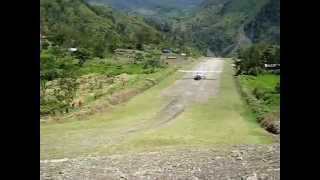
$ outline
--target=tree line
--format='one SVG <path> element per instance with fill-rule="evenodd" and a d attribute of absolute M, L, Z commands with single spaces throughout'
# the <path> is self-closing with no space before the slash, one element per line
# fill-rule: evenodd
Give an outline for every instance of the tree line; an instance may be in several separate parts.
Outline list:
<path fill-rule="evenodd" d="M 278 45 L 268 44 L 256 44 L 246 48 L 240 48 L 237 53 L 236 67 L 238 76 L 240 74 L 257 75 L 261 73 L 268 72 L 279 74 L 279 69 L 277 70 L 273 70 L 269 71 L 265 68 L 265 64 L 280 64 L 280 48 Z"/>

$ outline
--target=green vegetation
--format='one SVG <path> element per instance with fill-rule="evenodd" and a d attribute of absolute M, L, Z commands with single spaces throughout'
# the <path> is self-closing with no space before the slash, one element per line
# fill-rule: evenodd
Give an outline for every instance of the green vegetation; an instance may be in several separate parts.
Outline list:
<path fill-rule="evenodd" d="M 64 111 L 68 112 L 70 104 L 72 101 L 76 91 L 78 87 L 76 80 L 76 74 L 75 72 L 78 68 L 78 61 L 71 57 L 72 56 L 65 55 L 56 48 L 49 49 L 49 50 L 41 52 L 40 57 L 40 109 L 41 115 L 53 113 L 54 114 L 58 111 Z M 51 91 L 52 96 L 49 97 L 47 82 L 57 79 L 57 86 L 53 89 Z"/>
<path fill-rule="evenodd" d="M 267 43 L 279 43 L 280 32 L 279 15 L 279 1 L 275 0 L 232 0 L 228 1 L 224 0 L 204 0 L 200 6 L 192 11 L 175 23 L 170 34 L 173 39 L 181 44 L 191 45 L 196 47 L 206 54 L 207 47 L 218 56 L 223 56 L 231 54 L 240 47 L 249 45 L 252 43 L 268 42 Z M 268 34 L 265 37 L 264 34 Z"/>
<path fill-rule="evenodd" d="M 174 82 L 183 75 L 179 73 L 175 73 L 169 76 L 158 84 L 143 93 L 133 98 L 128 102 L 120 106 L 113 107 L 112 112 L 103 112 L 86 117 L 83 121 L 73 121 L 61 123 L 45 123 L 41 125 L 41 159 L 63 158 L 68 157 L 75 157 L 79 155 L 117 153 L 140 150 L 149 150 L 159 148 L 171 147 L 175 148 L 191 146 L 231 145 L 241 143 L 269 143 L 273 142 L 272 137 L 261 128 L 260 128 L 242 100 L 236 89 L 235 83 L 232 76 L 233 72 L 230 65 L 230 60 L 225 64 L 219 92 L 219 96 L 210 99 L 208 103 L 202 104 L 196 104 L 186 109 L 185 112 L 171 123 L 161 128 L 148 130 L 130 134 L 119 135 L 119 132 L 124 132 L 148 124 L 159 110 L 167 105 L 169 100 L 161 96 L 161 93 Z M 162 71 L 157 77 L 163 77 Z"/>
<path fill-rule="evenodd" d="M 122 74 L 139 75 L 155 73 L 164 69 L 168 66 L 161 61 L 160 60 L 160 54 L 152 52 L 143 55 L 139 54 L 132 58 L 136 61 L 131 61 L 128 59 L 121 62 L 114 59 L 117 57 L 103 58 L 105 59 L 98 58 L 94 58 L 81 63 L 81 60 L 65 52 L 59 53 L 55 52 L 55 48 L 50 48 L 41 51 L 40 57 L 41 61 L 40 66 L 41 93 L 40 95 L 41 99 L 40 108 L 41 115 L 47 115 L 66 112 L 67 113 L 70 109 L 78 91 L 79 84 L 77 79 L 81 79 L 81 76 L 91 74 L 104 75 L 108 80 L 109 78 L 112 86 L 115 77 Z M 107 91 L 112 93 L 117 90 L 117 86 L 113 86 L 112 90 Z M 57 81 L 54 86 L 48 87 L 49 86 L 46 84 Z"/>
<path fill-rule="evenodd" d="M 264 63 L 280 63 L 280 51 L 278 39 L 278 13 L 274 17 L 272 12 L 278 12 L 278 4 L 273 0 L 204 0 L 199 7 L 194 8 L 200 1 L 192 0 L 166 1 L 152 0 L 135 0 L 129 1 L 113 0 L 40 0 L 40 103 L 41 127 L 41 159 L 59 158 L 140 150 L 149 150 L 154 148 L 195 146 L 228 145 L 243 143 L 273 143 L 273 138 L 258 125 L 254 118 L 264 118 L 271 113 L 278 113 L 280 94 L 279 71 L 264 69 Z M 202 104 L 192 104 L 173 121 L 160 128 L 144 129 L 152 120 L 170 101 L 162 96 L 163 91 L 183 75 L 175 72 L 178 65 L 187 68 L 193 64 L 188 59 L 205 53 L 209 49 L 216 55 L 227 55 L 239 48 L 236 65 L 241 91 L 253 112 L 249 111 L 249 107 L 244 103 L 236 89 L 230 60 L 226 60 L 220 84 L 219 95 Z M 161 52 L 161 48 L 172 48 L 174 53 L 169 55 L 177 56 L 170 64 Z M 127 12 L 121 12 L 107 6 L 98 6 L 108 1 L 116 7 L 127 10 Z M 253 41 L 254 45 L 243 49 L 243 44 L 250 45 Z M 137 127 L 144 130 L 134 132 Z M 271 44 L 259 44 L 266 41 Z M 158 13 L 164 14 L 158 17 Z"/>
<path fill-rule="evenodd" d="M 279 30 L 280 24 L 280 1 L 278 0 L 270 0 L 260 11 L 255 17 L 252 21 L 245 26 L 245 32 L 246 34 L 254 43 L 261 42 L 275 43 L 280 44 L 280 28 Z"/>
<path fill-rule="evenodd" d="M 132 138 L 120 148 L 126 147 L 136 149 L 145 149 L 175 146 L 204 146 L 216 144 L 225 145 L 247 143 L 269 143 L 273 142 L 272 138 L 262 129 L 259 126 L 254 117 L 246 105 L 245 105 L 236 89 L 236 85 L 233 78 L 233 71 L 230 65 L 231 60 L 227 60 L 224 66 L 224 70 L 220 84 L 219 95 L 210 99 L 209 102 L 202 104 L 194 104 L 188 108 L 169 125 L 155 130 L 150 130 Z"/>
<path fill-rule="evenodd" d="M 160 54 L 158 53 L 146 53 L 144 56 L 142 53 L 138 53 L 136 54 L 135 54 L 132 61 L 121 63 L 110 58 L 111 59 L 96 59 L 90 60 L 84 63 L 79 71 L 80 75 L 83 75 L 91 73 L 104 74 L 111 76 L 114 76 L 119 75 L 124 73 L 129 74 L 147 74 L 156 72 L 162 68 L 164 68 L 167 66 L 162 62 L 160 60 Z"/>
<path fill-rule="evenodd" d="M 98 4 L 111 5 L 116 8 L 121 9 L 129 10 L 138 9 L 141 11 L 146 12 L 161 10 L 162 11 L 166 11 L 175 10 L 180 8 L 193 7 L 199 4 L 201 2 L 198 0 L 161 0 L 163 1 L 155 0 L 129 0 L 131 1 L 125 0 L 88 0 L 88 2 Z"/>
<path fill-rule="evenodd" d="M 141 94 L 134 97 L 126 103 L 120 106 L 114 106 L 111 114 L 110 111 L 104 111 L 100 113 L 91 114 L 81 121 L 75 121 L 72 119 L 66 119 L 61 123 L 42 123 L 40 132 L 41 136 L 41 159 L 60 158 L 67 156 L 70 157 L 88 153 L 92 154 L 101 152 L 112 151 L 110 143 L 120 143 L 119 139 L 113 137 L 119 135 L 119 130 L 127 130 L 134 125 L 143 124 L 149 119 L 162 107 L 167 104 L 167 101 L 159 96 L 161 92 L 179 78 L 183 75 L 180 73 L 169 74 L 171 70 L 167 69 L 164 71 L 160 71 L 156 73 L 135 77 L 135 82 L 131 84 L 131 88 L 142 88 L 145 78 L 152 79 L 160 83 Z M 102 102 L 98 100 L 97 104 L 101 104 Z M 104 101 L 107 99 L 101 99 Z M 166 78 L 162 80 L 165 76 Z"/>
<path fill-rule="evenodd" d="M 42 37 L 55 45 L 65 48 L 69 48 L 73 47 L 80 48 L 87 52 L 89 52 L 95 57 L 104 57 L 112 53 L 113 50 L 120 47 L 125 48 L 134 48 L 138 46 L 142 47 L 145 44 L 159 44 L 162 40 L 161 34 L 153 28 L 143 22 L 142 18 L 136 17 L 131 17 L 115 11 L 110 8 L 86 4 L 83 0 L 40 0 L 40 11 L 41 15 L 40 22 L 40 28 Z"/>
<path fill-rule="evenodd" d="M 109 82 L 107 83 L 110 88 L 108 92 L 112 92 L 119 90 L 118 85 L 112 85 L 113 79 L 121 74 L 136 75 L 141 75 L 155 73 L 168 68 L 161 59 L 160 48 L 168 44 L 161 33 L 152 27 L 146 24 L 141 17 L 135 16 L 128 16 L 123 13 L 118 12 L 108 7 L 91 5 L 82 0 L 41 0 L 40 9 L 41 14 L 40 23 L 40 28 L 41 32 L 40 37 L 41 48 L 40 55 L 40 88 L 41 92 L 40 105 L 40 109 L 41 115 L 53 115 L 59 113 L 68 113 L 73 107 L 73 102 L 78 95 L 81 87 L 81 77 L 89 74 L 104 75 Z M 140 53 L 128 52 L 122 55 L 115 55 L 114 50 L 119 48 L 128 49 L 137 49 L 141 51 Z M 106 93 L 98 93 L 98 97 Z M 101 87 L 104 82 L 99 82 Z"/>
<path fill-rule="evenodd" d="M 245 99 L 250 106 L 256 117 L 258 121 L 263 123 L 264 125 L 267 120 L 268 124 L 272 124 L 269 122 L 278 121 L 280 114 L 280 77 L 279 73 L 280 71 L 279 67 L 275 69 L 267 69 L 263 64 L 280 64 L 280 49 L 278 46 L 267 44 L 258 44 L 245 49 L 241 49 L 238 53 L 238 57 L 239 59 L 235 61 L 236 67 L 239 83 L 240 89 Z M 278 132 L 274 128 L 270 126 L 273 132 Z"/>
<path fill-rule="evenodd" d="M 237 74 L 245 74 L 256 75 L 263 72 L 267 72 L 268 70 L 263 66 L 266 64 L 280 64 L 280 47 L 276 45 L 266 44 L 256 44 L 258 45 L 253 45 L 247 48 L 243 48 L 238 51 L 238 59 L 236 62 Z M 275 73 L 279 74 L 279 72 L 277 71 L 268 71 Z"/>
<path fill-rule="evenodd" d="M 263 118 L 266 114 L 274 112 L 278 112 L 280 109 L 280 94 L 277 88 L 279 85 L 280 78 L 279 75 L 269 74 L 261 74 L 256 76 L 248 75 L 241 75 L 240 78 L 240 82 L 242 86 L 243 90 L 247 95 L 248 101 L 250 105 L 254 111 L 257 115 L 259 119 Z"/>
<path fill-rule="evenodd" d="M 89 0 L 88 3 L 95 4 L 109 5 L 133 15 L 142 15 L 147 23 L 164 34 L 164 38 L 172 45 L 181 49 L 188 47 L 192 47 L 204 55 L 208 49 L 218 56 L 229 56 L 233 55 L 235 51 L 241 47 L 245 47 L 254 43 L 263 43 L 280 44 L 280 1 L 276 0 L 206 0 L 202 1 L 190 0 L 165 0 L 161 1 L 151 0 L 133 0 L 129 2 L 122 0 Z"/>

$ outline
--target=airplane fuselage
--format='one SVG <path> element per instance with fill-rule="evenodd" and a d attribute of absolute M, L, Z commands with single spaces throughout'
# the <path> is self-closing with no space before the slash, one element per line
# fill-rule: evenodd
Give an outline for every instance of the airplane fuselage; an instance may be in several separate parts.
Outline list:
<path fill-rule="evenodd" d="M 201 80 L 202 78 L 202 76 L 200 75 L 195 75 L 194 78 L 194 80 Z"/>

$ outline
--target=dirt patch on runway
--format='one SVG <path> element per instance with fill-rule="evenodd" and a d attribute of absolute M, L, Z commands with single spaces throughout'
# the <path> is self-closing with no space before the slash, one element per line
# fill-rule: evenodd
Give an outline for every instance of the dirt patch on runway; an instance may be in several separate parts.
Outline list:
<path fill-rule="evenodd" d="M 207 79 L 198 81 L 193 80 L 193 73 L 186 73 L 182 79 L 178 80 L 172 85 L 165 89 L 163 91 L 161 95 L 168 100 L 168 103 L 156 113 L 156 115 L 151 118 L 146 120 L 144 124 L 137 124 L 123 130 L 120 130 L 116 137 L 112 138 L 111 144 L 115 143 L 119 143 L 123 140 L 128 136 L 132 134 L 137 133 L 151 129 L 155 129 L 160 128 L 166 125 L 171 121 L 184 112 L 185 108 L 194 102 L 199 103 L 205 103 L 211 97 L 218 95 L 219 89 L 220 77 L 220 73 L 207 73 Z M 224 61 L 217 58 L 204 58 L 192 71 L 200 70 L 205 71 L 218 71 L 222 72 L 223 66 Z"/>
<path fill-rule="evenodd" d="M 194 71 L 216 71 L 219 73 L 206 73 L 206 79 L 197 81 L 193 79 L 194 73 L 187 73 L 183 75 L 182 79 L 177 80 L 174 84 L 163 90 L 161 96 L 167 99 L 169 103 L 158 112 L 155 116 L 151 118 L 150 123 L 131 129 L 126 132 L 130 133 L 148 129 L 160 128 L 169 122 L 173 120 L 182 113 L 183 113 L 186 107 L 195 102 L 198 103 L 203 103 L 207 102 L 210 97 L 217 96 L 219 91 L 220 75 L 223 69 L 223 60 L 216 58 L 205 58 L 200 61 L 198 65 L 191 70 Z"/>
<path fill-rule="evenodd" d="M 156 125 L 161 125 L 166 123 L 174 119 L 183 112 L 186 107 L 192 103 L 203 103 L 207 102 L 209 98 L 218 95 L 219 90 L 220 78 L 220 74 L 223 69 L 223 60 L 216 58 L 204 58 L 194 69 L 193 67 L 192 71 L 216 71 L 219 73 L 206 73 L 206 79 L 195 81 L 193 77 L 195 73 L 186 73 L 182 79 L 176 81 L 174 84 L 163 91 L 162 96 L 169 99 L 170 103 L 165 107 L 154 117 L 154 121 L 157 122 Z"/>

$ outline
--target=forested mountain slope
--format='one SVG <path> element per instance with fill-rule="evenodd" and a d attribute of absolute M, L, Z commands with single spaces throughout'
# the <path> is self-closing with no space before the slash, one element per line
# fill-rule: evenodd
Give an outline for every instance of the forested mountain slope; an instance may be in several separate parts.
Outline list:
<path fill-rule="evenodd" d="M 252 21 L 245 26 L 245 31 L 247 36 L 254 42 L 259 42 L 263 41 L 268 42 L 280 44 L 280 0 L 270 0 L 261 10 L 255 17 Z"/>
<path fill-rule="evenodd" d="M 46 37 L 50 41 L 59 46 L 68 48 L 71 47 L 82 47 L 93 53 L 94 56 L 103 56 L 112 50 L 118 47 L 133 48 L 137 45 L 143 43 L 148 44 L 155 43 L 159 43 L 161 39 L 161 34 L 152 27 L 148 25 L 139 17 L 131 17 L 107 7 L 102 7 L 89 4 L 83 0 L 41 0 L 40 13 L 41 13 L 40 24 L 41 35 Z"/>
<path fill-rule="evenodd" d="M 205 0 L 197 10 L 190 17 L 186 17 L 176 28 L 174 33 L 178 38 L 180 33 L 181 42 L 182 41 L 196 46 L 204 51 L 208 48 L 216 54 L 221 55 L 225 55 L 244 44 L 262 42 L 275 43 L 279 43 L 280 33 L 280 11 L 279 13 L 280 5 L 279 0 Z"/>
<path fill-rule="evenodd" d="M 95 3 L 113 6 L 113 7 L 124 10 L 130 13 L 136 13 L 144 15 L 149 24 L 166 33 L 167 39 L 177 46 L 192 46 L 196 47 L 205 53 L 209 50 L 217 55 L 227 55 L 234 52 L 240 47 L 248 46 L 252 43 L 258 43 L 263 42 L 280 44 L 280 0 L 166 0 L 162 1 L 148 0 L 133 0 L 129 1 L 123 0 L 88 0 L 89 3 Z"/>

